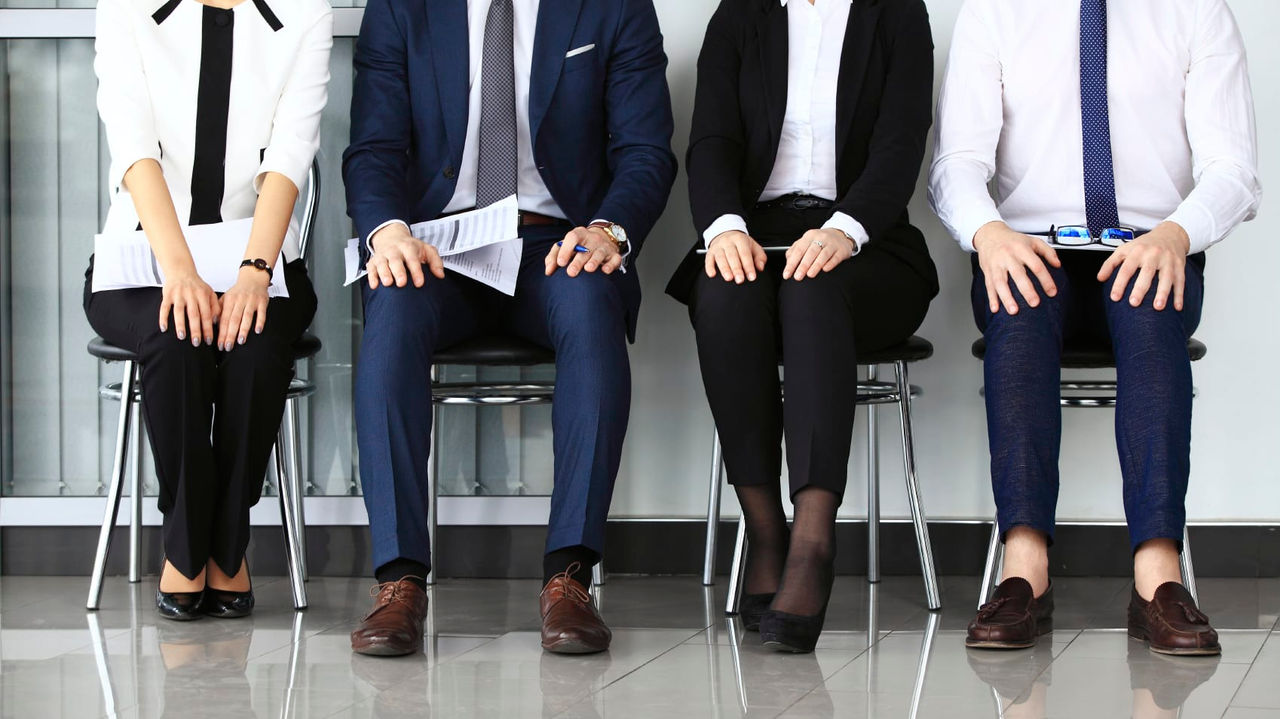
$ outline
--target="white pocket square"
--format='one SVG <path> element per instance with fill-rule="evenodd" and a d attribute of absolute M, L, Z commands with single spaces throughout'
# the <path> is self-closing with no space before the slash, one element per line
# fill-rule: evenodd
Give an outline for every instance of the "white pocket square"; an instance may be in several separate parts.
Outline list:
<path fill-rule="evenodd" d="M 595 48 L 595 44 L 590 44 L 570 51 L 565 55 L 566 59 L 587 53 Z"/>

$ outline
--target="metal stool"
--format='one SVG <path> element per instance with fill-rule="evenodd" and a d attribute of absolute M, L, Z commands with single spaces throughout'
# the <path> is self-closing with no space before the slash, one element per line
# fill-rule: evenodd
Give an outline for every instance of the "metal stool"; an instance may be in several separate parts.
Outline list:
<path fill-rule="evenodd" d="M 129 582 L 138 583 L 141 577 L 141 522 L 143 494 L 140 471 L 140 451 L 143 429 L 138 410 L 141 400 L 141 389 L 138 384 L 138 356 L 131 351 L 114 346 L 99 337 L 89 342 L 88 353 L 105 362 L 122 362 L 124 366 L 122 381 L 101 386 L 100 397 L 120 401 L 127 393 L 129 401 L 121 401 L 112 476 L 107 491 L 107 503 L 97 545 L 86 608 L 93 611 L 99 608 L 106 561 L 118 515 L 126 468 L 130 468 L 130 543 Z M 306 563 L 305 525 L 302 497 L 303 491 L 297 401 L 316 392 L 315 384 L 295 377 L 291 382 L 274 452 L 277 487 L 281 505 L 286 555 L 295 609 L 305 609 L 307 605 L 305 582 L 308 575 Z M 314 161 L 309 171 L 299 235 L 300 256 L 306 259 L 309 242 L 314 230 L 321 189 L 318 161 Z M 306 333 L 293 345 L 295 362 L 313 357 L 321 350 L 321 341 L 310 333 Z"/>
<path fill-rule="evenodd" d="M 503 336 L 485 336 L 460 343 L 435 353 L 431 370 L 433 409 L 431 447 L 430 502 L 428 521 L 432 567 L 426 583 L 434 583 L 437 527 L 439 452 L 439 408 L 443 405 L 480 406 L 515 406 L 550 404 L 554 398 L 554 381 L 500 382 L 438 382 L 438 368 L 451 365 L 495 367 L 528 367 L 555 364 L 555 351 L 518 338 Z M 604 586 L 605 578 L 602 561 L 593 567 L 593 585 Z"/>
<path fill-rule="evenodd" d="M 913 336 L 900 345 L 859 355 L 858 364 L 868 367 L 868 379 L 858 385 L 858 404 L 868 406 L 868 582 L 879 582 L 879 466 L 877 405 L 896 404 L 899 409 L 906 485 L 920 559 L 928 608 L 933 611 L 941 607 L 940 597 L 925 514 L 922 505 L 916 471 L 910 398 L 920 394 L 919 388 L 909 385 L 907 365 L 928 359 L 933 355 L 933 345 L 925 339 Z M 713 584 L 724 464 L 717 431 L 713 434 L 712 465 L 710 474 L 703 584 Z M 726 614 L 737 614 L 742 588 L 746 546 L 745 518 L 740 516 L 730 577 Z M 878 367 L 883 364 L 893 364 L 895 375 L 894 382 L 878 381 Z"/>
<path fill-rule="evenodd" d="M 1060 406 L 1066 408 L 1113 408 L 1116 404 L 1116 381 L 1064 380 L 1061 384 Z M 1063 348 L 1061 363 L 1062 369 L 1106 369 L 1115 367 L 1114 355 L 1111 346 L 1091 345 Z M 1003 572 L 1004 546 L 1000 539 L 998 521 L 993 519 L 982 583 L 978 600 L 979 608 L 984 604 L 999 581 Z M 1193 598 L 1198 602 L 1198 598 L 1188 530 L 1184 524 L 1183 550 L 1179 559 L 1183 582 Z M 1186 346 L 1191 362 L 1200 361 L 1207 353 L 1206 345 L 1192 338 Z M 974 358 L 985 360 L 986 339 L 979 339 L 971 346 Z"/>

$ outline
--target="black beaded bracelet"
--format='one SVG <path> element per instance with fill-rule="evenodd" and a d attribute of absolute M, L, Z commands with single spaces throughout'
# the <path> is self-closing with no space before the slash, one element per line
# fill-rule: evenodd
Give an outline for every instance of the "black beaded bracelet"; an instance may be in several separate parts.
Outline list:
<path fill-rule="evenodd" d="M 263 259 L 246 259 L 241 263 L 240 268 L 248 267 L 252 267 L 266 272 L 269 279 L 273 279 L 273 268 Z"/>

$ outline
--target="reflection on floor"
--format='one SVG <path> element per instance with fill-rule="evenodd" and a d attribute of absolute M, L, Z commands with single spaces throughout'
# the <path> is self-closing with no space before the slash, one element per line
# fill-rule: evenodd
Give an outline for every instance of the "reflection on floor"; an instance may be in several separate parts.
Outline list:
<path fill-rule="evenodd" d="M 635 717 L 1226 717 L 1230 719 L 1280 717 L 1280 580 L 1201 580 L 1201 602 L 1223 634 L 1224 656 L 1211 660 L 1162 657 L 1126 637 L 1122 625 L 1129 584 L 1121 579 L 1065 579 L 1057 581 L 1057 630 L 1034 650 L 1012 653 L 976 652 L 963 648 L 963 629 L 973 612 L 977 578 L 943 578 L 943 611 L 926 612 L 918 578 L 892 577 L 875 586 L 853 577 L 838 580 L 824 637 L 814 655 L 793 656 L 771 653 L 722 614 L 724 583 L 706 590 L 693 578 L 612 578 L 601 594 L 604 614 L 616 631 L 613 650 L 601 656 L 563 657 L 544 654 L 538 647 L 536 583 L 527 581 L 450 581 L 433 588 L 431 625 L 424 654 L 399 660 L 352 656 L 346 636 L 367 605 L 367 580 L 313 578 L 310 610 L 290 612 L 288 583 L 281 579 L 257 578 L 258 613 L 250 619 L 176 623 L 158 619 L 153 608 L 154 579 L 133 586 L 119 578 L 108 579 L 101 612 L 82 609 L 87 579 L 7 577 L 0 581 L 0 716 L 7 717 L 419 717 L 554 717 L 604 719 Z"/>

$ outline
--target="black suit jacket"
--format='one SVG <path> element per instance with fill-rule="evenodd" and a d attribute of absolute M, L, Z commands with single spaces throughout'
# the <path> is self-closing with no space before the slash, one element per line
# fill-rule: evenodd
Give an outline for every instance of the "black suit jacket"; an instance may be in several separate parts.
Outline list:
<path fill-rule="evenodd" d="M 928 16 L 923 0 L 853 0 L 846 31 L 837 91 L 837 208 L 861 222 L 871 239 L 864 249 L 891 253 L 907 263 L 938 292 L 937 274 L 921 232 L 909 223 L 906 207 L 913 193 L 925 151 L 926 138 L 932 119 L 933 46 Z M 777 0 L 723 0 L 711 19 L 698 62 L 698 81 L 687 162 L 690 200 L 698 238 L 667 286 L 668 293 L 685 303 L 704 261 L 695 251 L 703 246 L 702 233 L 722 214 L 738 214 L 748 219 L 771 174 L 780 143 L 788 90 L 788 25 L 786 8 Z"/>

